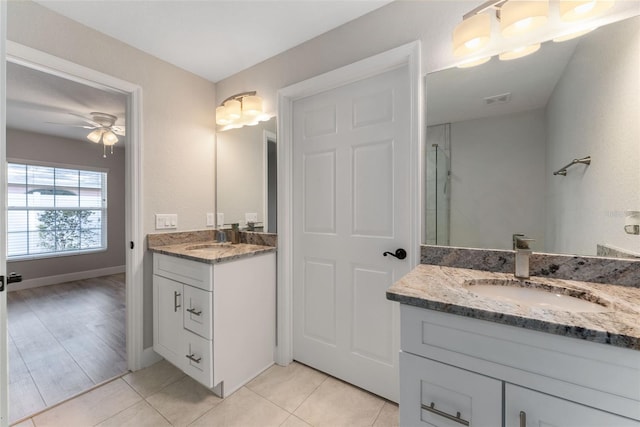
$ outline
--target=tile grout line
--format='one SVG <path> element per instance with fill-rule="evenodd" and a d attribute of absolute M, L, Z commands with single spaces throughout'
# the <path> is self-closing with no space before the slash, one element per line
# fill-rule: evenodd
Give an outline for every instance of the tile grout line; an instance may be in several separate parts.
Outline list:
<path fill-rule="evenodd" d="M 386 401 L 383 401 L 381 406 L 376 416 L 371 424 L 371 426 L 375 425 L 376 422 L 380 416 L 385 405 L 386 405 Z"/>

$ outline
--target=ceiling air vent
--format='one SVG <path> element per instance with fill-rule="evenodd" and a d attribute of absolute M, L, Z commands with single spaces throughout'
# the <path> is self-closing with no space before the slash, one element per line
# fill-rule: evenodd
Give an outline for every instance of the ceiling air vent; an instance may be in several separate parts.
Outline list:
<path fill-rule="evenodd" d="M 484 101 L 485 105 L 492 105 L 503 104 L 509 102 L 511 99 L 511 93 L 509 92 L 497 95 L 486 97 L 485 96 Z"/>

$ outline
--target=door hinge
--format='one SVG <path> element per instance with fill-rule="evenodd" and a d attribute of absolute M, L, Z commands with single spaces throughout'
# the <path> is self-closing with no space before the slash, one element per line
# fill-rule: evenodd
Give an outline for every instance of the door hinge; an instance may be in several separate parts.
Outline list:
<path fill-rule="evenodd" d="M 0 292 L 4 291 L 5 287 L 5 276 L 1 275 L 3 276 L 0 276 Z"/>

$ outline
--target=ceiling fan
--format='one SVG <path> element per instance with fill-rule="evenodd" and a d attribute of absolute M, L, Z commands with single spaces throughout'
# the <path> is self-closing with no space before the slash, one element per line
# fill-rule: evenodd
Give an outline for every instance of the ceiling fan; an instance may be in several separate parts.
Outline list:
<path fill-rule="evenodd" d="M 93 130 L 87 135 L 87 139 L 94 143 L 98 143 L 102 142 L 103 146 L 103 157 L 106 157 L 106 148 L 107 146 L 111 147 L 111 154 L 113 154 L 113 147 L 119 140 L 117 135 L 124 136 L 125 134 L 125 127 L 114 125 L 118 118 L 115 116 L 107 113 L 99 112 L 90 112 L 91 120 L 78 114 L 70 113 L 84 120 L 88 125 L 80 125 L 74 126 Z"/>

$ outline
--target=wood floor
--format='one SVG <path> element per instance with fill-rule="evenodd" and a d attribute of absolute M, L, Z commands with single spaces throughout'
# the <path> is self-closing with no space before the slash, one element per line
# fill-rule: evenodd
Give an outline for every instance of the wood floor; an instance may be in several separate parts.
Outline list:
<path fill-rule="evenodd" d="M 8 293 L 9 351 L 9 414 L 10 422 L 20 419 L 68 398 L 127 371 L 125 339 L 125 274 L 121 274 Z"/>

